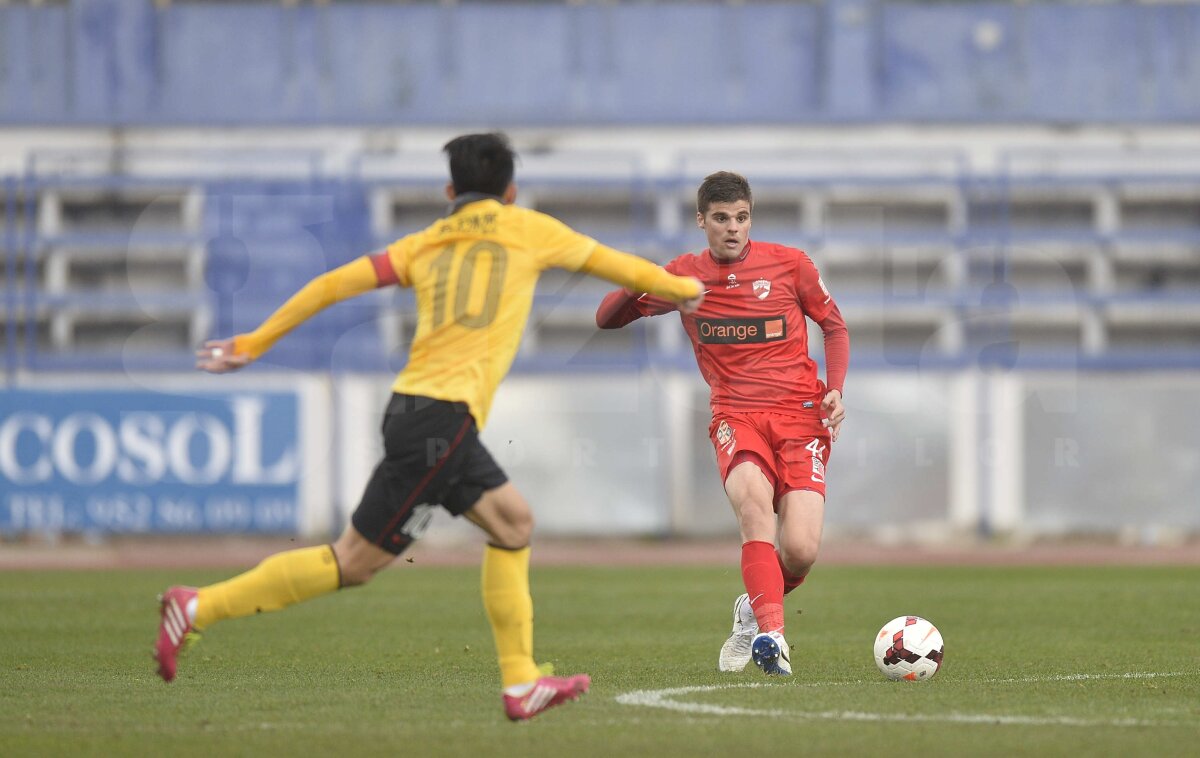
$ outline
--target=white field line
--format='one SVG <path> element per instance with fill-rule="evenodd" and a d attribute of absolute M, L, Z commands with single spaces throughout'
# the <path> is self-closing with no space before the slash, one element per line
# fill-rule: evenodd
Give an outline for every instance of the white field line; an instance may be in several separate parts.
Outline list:
<path fill-rule="evenodd" d="M 1126 673 L 1054 675 L 1041 677 L 994 679 L 979 680 L 983 683 L 1025 683 L 1066 682 L 1095 680 L 1144 679 L 1162 678 L 1186 676 L 1193 672 L 1130 672 Z"/>
<path fill-rule="evenodd" d="M 947 713 L 926 715 L 920 714 L 876 713 L 857 711 L 826 711 L 808 712 L 777 709 L 758 709 L 678 701 L 673 698 L 685 695 L 731 689 L 798 686 L 787 684 L 742 683 L 634 691 L 617 696 L 616 702 L 627 705 L 665 709 L 683 713 L 722 716 L 762 716 L 766 717 L 834 721 L 879 722 L 922 722 L 1042 726 L 1077 726 L 1086 727 L 1109 726 L 1168 726 L 1176 723 L 1150 721 L 1139 719 L 1093 719 L 1069 717 L 1042 717 L 987 714 Z M 1062 681 L 1066 682 L 1096 680 L 1143 679 L 1186 676 L 1188 672 L 1132 672 L 1120 674 L 1082 674 L 1021 678 L 980 680 L 981 683 L 1032 683 Z M 859 684 L 863 682 L 811 683 L 797 685 L 810 688 Z"/>

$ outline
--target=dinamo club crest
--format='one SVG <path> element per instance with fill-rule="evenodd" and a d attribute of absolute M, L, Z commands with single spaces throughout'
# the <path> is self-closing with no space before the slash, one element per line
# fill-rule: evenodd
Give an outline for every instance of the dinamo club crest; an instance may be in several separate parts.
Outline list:
<path fill-rule="evenodd" d="M 771 281 L 761 278 L 754 281 L 752 285 L 753 291 L 757 298 L 761 300 L 766 298 L 769 294 L 771 286 Z"/>
<path fill-rule="evenodd" d="M 725 452 L 730 453 L 736 443 L 733 439 L 733 432 L 727 421 L 722 420 L 716 431 L 716 439 L 718 447 L 723 449 L 728 448 Z"/>

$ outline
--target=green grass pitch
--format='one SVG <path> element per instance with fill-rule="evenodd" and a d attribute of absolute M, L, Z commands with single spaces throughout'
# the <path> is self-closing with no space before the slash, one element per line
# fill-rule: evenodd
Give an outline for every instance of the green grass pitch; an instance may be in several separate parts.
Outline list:
<path fill-rule="evenodd" d="M 734 568 L 539 568 L 533 572 L 538 657 L 563 673 L 590 672 L 592 693 L 523 725 L 503 719 L 490 635 L 479 600 L 477 570 L 429 568 L 401 563 L 365 588 L 346 591 L 277 613 L 218 624 L 181 661 L 179 680 L 166 686 L 154 675 L 150 654 L 157 618 L 155 594 L 171 581 L 203 583 L 227 576 L 227 571 L 0 572 L 0 755 L 280 755 L 559 756 L 942 755 L 1197 755 L 1200 751 L 1200 568 L 821 568 L 787 603 L 787 619 L 796 677 L 768 681 L 752 665 L 743 674 L 721 675 L 714 668 L 740 581 Z M 946 663 L 936 679 L 922 683 L 887 682 L 875 670 L 871 652 L 874 634 L 884 622 L 905 613 L 934 620 L 946 638 Z"/>

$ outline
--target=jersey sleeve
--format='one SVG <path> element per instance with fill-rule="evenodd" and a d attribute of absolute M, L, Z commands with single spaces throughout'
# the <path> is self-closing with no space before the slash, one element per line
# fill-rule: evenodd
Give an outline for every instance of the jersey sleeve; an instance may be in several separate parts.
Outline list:
<path fill-rule="evenodd" d="M 645 292 L 638 300 L 638 306 L 640 313 L 644 316 L 654 316 L 666 314 L 678 310 L 678 305 L 674 302 Z M 695 276 L 682 268 L 681 263 L 681 258 L 674 258 L 662 267 L 667 273 L 677 276 L 685 277 Z"/>
<path fill-rule="evenodd" d="M 661 315 L 678 309 L 675 303 L 644 293 L 638 294 L 622 288 L 609 293 L 603 300 L 597 310 L 596 319 L 597 326 L 602 329 L 612 329 L 619 328 L 643 317 Z"/>
<path fill-rule="evenodd" d="M 534 211 L 530 211 L 527 220 L 527 229 L 529 233 L 529 242 L 543 269 L 554 267 L 575 271 L 581 269 L 597 245 L 597 241 L 572 229 L 562 222 L 547 215 Z"/>
<path fill-rule="evenodd" d="M 804 252 L 797 250 L 794 286 L 801 306 L 806 316 L 815 321 L 822 321 L 835 306 L 833 299 L 822 279 L 814 263 Z"/>
<path fill-rule="evenodd" d="M 335 303 L 356 296 L 379 286 L 378 268 L 371 256 L 363 256 L 349 263 L 314 278 L 273 313 L 253 332 L 236 336 L 233 340 L 235 353 L 248 355 L 257 358 L 267 351 L 283 336 L 315 314 Z"/>
<path fill-rule="evenodd" d="M 702 295 L 700 285 L 692 278 L 678 276 L 668 268 L 664 268 L 646 259 L 598 244 L 580 271 L 622 286 L 632 292 L 640 294 L 647 292 L 675 302 L 681 302 Z"/>
<path fill-rule="evenodd" d="M 414 248 L 414 235 L 408 235 L 388 245 L 384 252 L 370 257 L 378 279 L 377 287 L 393 285 L 408 287 L 412 285 L 409 276 L 409 263 L 411 252 Z"/>
<path fill-rule="evenodd" d="M 838 307 L 834 304 L 825 317 L 817 322 L 823 331 L 824 336 L 826 367 L 826 385 L 831 390 L 837 390 L 844 395 L 844 385 L 849 359 L 849 339 L 848 330 Z"/>
<path fill-rule="evenodd" d="M 612 329 L 619 328 L 640 318 L 661 315 L 675 311 L 679 308 L 676 303 L 657 296 L 627 288 L 622 288 L 610 292 L 603 300 L 597 310 L 596 319 L 597 326 L 602 329 Z M 686 272 L 680 270 L 680 258 L 675 258 L 661 268 L 674 276 L 686 276 Z M 597 250 L 603 250 L 604 246 L 600 245 Z"/>

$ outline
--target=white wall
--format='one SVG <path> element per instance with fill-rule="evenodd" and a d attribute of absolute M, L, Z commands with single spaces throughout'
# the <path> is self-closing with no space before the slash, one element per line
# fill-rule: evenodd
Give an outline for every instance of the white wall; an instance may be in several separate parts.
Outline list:
<path fill-rule="evenodd" d="M 1200 532 L 1200 371 L 1164 374 L 1031 372 L 993 375 L 973 372 L 851 373 L 847 387 L 848 417 L 829 464 L 828 532 L 892 539 L 936 540 L 981 532 L 1023 536 L 1104 533 L 1151 543 Z M 539 533 L 557 535 L 697 535 L 734 533 L 735 524 L 719 483 L 707 434 L 707 391 L 694 371 L 509 376 L 499 392 L 483 440 L 533 505 Z M 380 418 L 390 394 L 391 376 L 172 376 L 42 375 L 22 378 L 17 387 L 85 393 L 132 389 L 139 404 L 157 394 L 204 396 L 286 390 L 298 393 L 301 509 L 298 531 L 312 537 L 337 532 L 344 526 L 381 451 Z M 440 516 L 427 539 L 452 541 L 474 530 L 467 522 Z"/>
<path fill-rule="evenodd" d="M 1018 374 L 991 376 L 972 371 L 961 373 L 852 374 L 847 387 L 848 418 L 830 459 L 827 519 L 829 533 L 859 533 L 882 538 L 937 540 L 981 530 L 1018 535 L 1081 533 L 1130 533 L 1151 540 L 1200 529 L 1200 374 Z M 639 375 L 511 376 L 501 388 L 484 441 L 533 505 L 542 534 L 726 534 L 736 528 L 722 491 L 707 436 L 707 391 L 695 373 L 648 373 Z M 340 508 L 352 509 L 379 450 L 379 414 L 387 398 L 390 377 L 360 378 L 339 381 L 339 424 L 343 434 Z"/>

